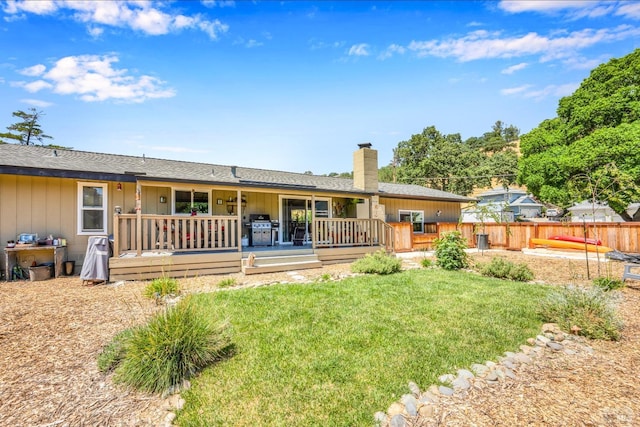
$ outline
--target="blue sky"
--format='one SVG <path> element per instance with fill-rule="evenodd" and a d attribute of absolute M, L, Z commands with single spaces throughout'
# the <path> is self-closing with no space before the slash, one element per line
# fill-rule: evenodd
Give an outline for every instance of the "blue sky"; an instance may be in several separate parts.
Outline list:
<path fill-rule="evenodd" d="M 378 2 L 202 1 L 136 2 L 44 0 L 30 1 L 0 1 L 0 130 L 15 122 L 12 111 L 34 107 L 44 112 L 41 128 L 56 139 L 51 142 L 81 150 L 164 158 L 321 174 L 352 170 L 352 154 L 358 143 L 371 142 L 379 152 L 380 167 L 390 162 L 396 144 L 432 125 L 444 133 L 460 133 L 464 139 L 488 132 L 497 119 L 528 132 L 546 118 L 554 118 L 559 98 L 571 94 L 595 66 L 640 47 L 640 1 L 410 1 Z"/>

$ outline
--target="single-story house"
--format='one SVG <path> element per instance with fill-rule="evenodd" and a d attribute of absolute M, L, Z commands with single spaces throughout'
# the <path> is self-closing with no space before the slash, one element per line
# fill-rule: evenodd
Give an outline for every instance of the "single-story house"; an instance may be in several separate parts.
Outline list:
<path fill-rule="evenodd" d="M 324 263 L 352 260 L 379 249 L 393 250 L 402 233 L 394 233 L 394 228 L 408 230 L 413 236 L 432 232 L 436 222 L 458 222 L 461 204 L 474 199 L 420 186 L 378 182 L 378 155 L 370 144 L 360 144 L 353 156 L 354 168 L 353 179 L 347 179 L 270 170 L 172 160 L 0 143 L 0 247 L 24 233 L 50 237 L 65 248 L 60 257 L 75 262 L 76 273 L 84 262 L 89 236 L 110 236 L 112 253 L 108 261 L 111 280 L 152 278 L 164 275 L 178 277 L 244 271 L 244 273 L 316 267 Z M 10 254 L 15 262 L 24 262 L 21 256 L 30 252 L 24 244 L 18 254 L 6 249 L 0 265 L 6 277 Z M 29 255 L 26 262 L 45 256 L 44 251 Z"/>
<path fill-rule="evenodd" d="M 618 214 L 605 202 L 600 203 L 600 202 L 593 203 L 587 200 L 584 200 L 567 209 L 571 219 L 571 222 L 583 222 L 584 219 L 588 222 L 625 222 L 623 218 Z M 627 207 L 627 212 L 632 218 L 640 207 L 640 203 L 632 203 Z"/>
<path fill-rule="evenodd" d="M 477 195 L 478 202 L 463 209 L 462 211 L 461 222 L 466 223 L 485 222 L 496 222 L 496 218 L 503 222 L 511 222 L 517 219 L 525 219 L 538 218 L 542 216 L 543 205 L 537 202 L 532 195 L 527 193 L 525 189 L 497 187 Z"/>

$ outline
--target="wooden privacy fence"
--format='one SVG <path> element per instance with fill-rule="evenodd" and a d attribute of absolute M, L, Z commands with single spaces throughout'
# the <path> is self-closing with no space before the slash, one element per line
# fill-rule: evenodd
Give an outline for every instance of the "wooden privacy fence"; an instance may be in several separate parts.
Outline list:
<path fill-rule="evenodd" d="M 546 239 L 555 235 L 563 235 L 581 237 L 585 237 L 585 226 L 581 223 L 563 223 L 559 222 L 539 223 L 529 223 L 518 222 L 514 223 L 485 223 L 484 231 L 488 236 L 490 247 L 518 250 L 529 247 L 529 239 L 534 238 Z M 635 253 L 640 253 L 640 223 L 634 222 L 626 222 L 622 223 L 614 222 L 586 223 L 586 237 L 600 239 L 603 245 L 622 252 Z M 460 231 L 467 240 L 469 247 L 476 247 L 476 230 L 482 230 L 481 224 L 465 223 L 438 223 L 438 234 L 456 230 Z"/>

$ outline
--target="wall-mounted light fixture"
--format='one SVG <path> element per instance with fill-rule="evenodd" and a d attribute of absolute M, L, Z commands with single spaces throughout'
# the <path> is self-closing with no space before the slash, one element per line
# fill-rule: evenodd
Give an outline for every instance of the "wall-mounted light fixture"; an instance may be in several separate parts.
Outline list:
<path fill-rule="evenodd" d="M 436 212 L 436 216 L 439 217 L 441 216 L 442 212 L 441 210 L 437 210 Z"/>
<path fill-rule="evenodd" d="M 117 183 L 116 189 L 118 190 L 116 191 L 122 191 L 122 185 L 121 183 Z"/>
<path fill-rule="evenodd" d="M 164 196 L 160 196 L 159 201 L 161 203 L 165 203 L 167 202 L 167 198 Z"/>
<path fill-rule="evenodd" d="M 120 214 L 122 213 L 122 208 L 119 206 L 115 206 L 114 209 L 114 213 L 119 215 Z"/>

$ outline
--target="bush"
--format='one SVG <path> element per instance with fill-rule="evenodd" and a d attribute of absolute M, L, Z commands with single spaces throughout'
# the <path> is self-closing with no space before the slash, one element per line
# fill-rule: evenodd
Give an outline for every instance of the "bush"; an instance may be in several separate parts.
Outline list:
<path fill-rule="evenodd" d="M 167 295 L 177 295 L 179 291 L 178 283 L 176 279 L 168 277 L 161 277 L 154 280 L 146 286 L 144 291 L 144 295 L 149 298 L 158 298 L 163 297 Z"/>
<path fill-rule="evenodd" d="M 421 259 L 420 263 L 423 268 L 429 268 L 433 265 L 433 261 L 432 260 L 427 258 L 422 258 L 424 259 Z"/>
<path fill-rule="evenodd" d="M 223 279 L 217 284 L 219 288 L 232 287 L 238 285 L 238 283 L 236 279 L 234 278 L 226 278 L 224 279 Z"/>
<path fill-rule="evenodd" d="M 173 307 L 168 308 L 151 319 L 148 324 L 131 330 L 131 335 L 125 338 L 123 344 L 123 353 L 120 363 L 115 369 L 114 380 L 144 391 L 158 393 L 167 391 L 180 385 L 183 381 L 223 356 L 230 349 L 230 329 L 226 322 L 217 323 L 212 320 L 211 314 L 198 309 L 191 298 L 186 298 Z"/>
<path fill-rule="evenodd" d="M 623 288 L 625 285 L 623 281 L 619 279 L 614 279 L 606 277 L 599 277 L 593 280 L 594 285 L 606 291 L 617 290 Z"/>
<path fill-rule="evenodd" d="M 393 255 L 389 255 L 383 250 L 379 250 L 372 254 L 368 254 L 354 262 L 351 266 L 351 270 L 355 273 L 377 274 L 386 275 L 401 272 L 402 261 Z"/>
<path fill-rule="evenodd" d="M 551 293 L 540 304 L 540 312 L 544 321 L 556 323 L 564 330 L 569 331 L 574 325 L 580 328 L 579 334 L 594 339 L 619 340 L 622 324 L 616 313 L 612 295 L 597 287 L 584 288 L 572 286 L 568 286 Z"/>
<path fill-rule="evenodd" d="M 485 276 L 524 282 L 533 280 L 534 276 L 532 272 L 525 263 L 514 263 L 499 257 L 493 257 L 491 262 L 482 266 L 480 270 L 480 273 Z"/>
<path fill-rule="evenodd" d="M 445 233 L 439 238 L 434 241 L 435 246 L 436 264 L 446 270 L 455 270 L 469 267 L 469 261 L 467 253 L 464 250 L 468 248 L 466 242 L 459 231 L 452 231 L 454 232 Z"/>

